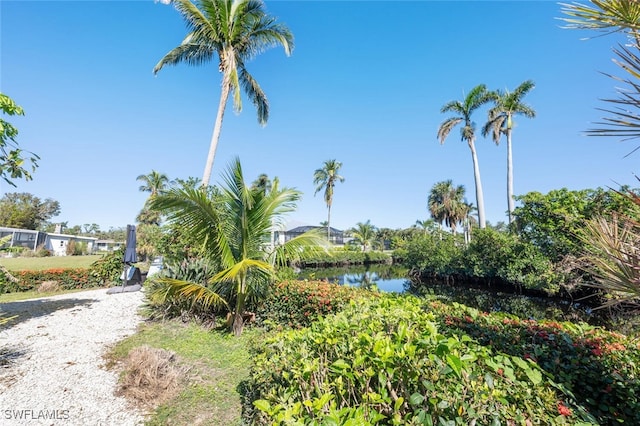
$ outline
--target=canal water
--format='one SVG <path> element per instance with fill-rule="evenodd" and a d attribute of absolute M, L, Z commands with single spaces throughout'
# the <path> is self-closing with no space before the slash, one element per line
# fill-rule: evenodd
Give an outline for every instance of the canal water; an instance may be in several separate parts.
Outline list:
<path fill-rule="evenodd" d="M 298 279 L 308 279 L 327 280 L 338 284 L 375 290 L 400 293 L 407 292 L 419 295 L 436 297 L 440 299 L 464 304 L 488 312 L 503 312 L 512 314 L 524 319 L 570 321 L 582 321 L 597 325 L 610 325 L 611 319 L 602 316 L 600 312 L 594 312 L 591 307 L 580 301 L 571 301 L 554 298 L 527 296 L 506 291 L 489 288 L 482 288 L 464 283 L 449 284 L 435 283 L 412 283 L 408 276 L 409 270 L 401 265 L 383 265 L 354 266 L 338 268 L 309 268 L 301 270 Z"/>

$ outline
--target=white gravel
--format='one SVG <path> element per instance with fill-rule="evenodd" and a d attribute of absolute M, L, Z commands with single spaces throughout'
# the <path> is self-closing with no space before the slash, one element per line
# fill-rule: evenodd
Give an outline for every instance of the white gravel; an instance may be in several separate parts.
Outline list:
<path fill-rule="evenodd" d="M 134 333 L 141 319 L 137 312 L 143 298 L 142 291 L 108 295 L 105 288 L 32 300 L 0 304 L 0 310 L 9 316 L 18 315 L 16 322 L 8 327 L 0 328 L 0 352 L 5 351 L 4 359 L 12 359 L 7 365 L 0 365 L 0 425 L 69 425 L 87 426 L 94 425 L 117 426 L 138 425 L 143 422 L 143 414 L 130 406 L 125 399 L 114 395 L 117 383 L 117 373 L 104 368 L 105 361 L 103 357 L 109 346 Z"/>

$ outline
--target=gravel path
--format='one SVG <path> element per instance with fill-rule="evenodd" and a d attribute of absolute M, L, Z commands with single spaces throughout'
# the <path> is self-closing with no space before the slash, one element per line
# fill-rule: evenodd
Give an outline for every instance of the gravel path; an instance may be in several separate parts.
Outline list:
<path fill-rule="evenodd" d="M 117 373 L 105 369 L 103 356 L 110 345 L 134 333 L 141 320 L 137 313 L 143 297 L 142 291 L 108 295 L 105 289 L 100 289 L 31 300 L 0 304 L 0 310 L 10 316 L 19 315 L 10 327 L 0 328 L 0 425 L 68 425 L 89 426 L 93 425 L 118 426 L 137 425 L 142 423 L 142 414 L 131 407 L 123 398 L 114 396 L 117 380 Z"/>

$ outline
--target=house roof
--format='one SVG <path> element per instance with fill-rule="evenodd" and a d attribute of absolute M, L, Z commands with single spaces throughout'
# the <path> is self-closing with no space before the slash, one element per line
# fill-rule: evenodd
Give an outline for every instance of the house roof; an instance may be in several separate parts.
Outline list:
<path fill-rule="evenodd" d="M 326 231 L 326 227 L 322 226 L 298 226 L 298 227 L 285 231 L 288 233 L 303 233 L 314 230 L 318 230 L 318 229 Z M 330 232 L 333 234 L 339 234 L 344 232 L 342 231 L 332 227 L 330 227 Z"/>

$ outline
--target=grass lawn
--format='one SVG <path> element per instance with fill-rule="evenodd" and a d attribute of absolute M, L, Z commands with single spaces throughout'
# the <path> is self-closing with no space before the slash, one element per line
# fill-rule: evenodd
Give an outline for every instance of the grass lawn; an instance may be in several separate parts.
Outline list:
<path fill-rule="evenodd" d="M 248 377 L 251 362 L 249 347 L 261 339 L 263 331 L 247 328 L 240 337 L 235 337 L 228 332 L 207 330 L 195 324 L 184 324 L 178 321 L 169 321 L 144 324 L 138 333 L 120 342 L 113 348 L 108 357 L 112 362 L 124 359 L 132 348 L 144 345 L 172 351 L 177 354 L 180 364 L 188 368 L 187 378 L 178 396 L 157 408 L 146 422 L 147 425 L 163 425 L 190 426 L 195 424 L 202 425 L 222 425 L 229 426 L 241 424 L 241 399 L 237 389 L 242 380 Z"/>
<path fill-rule="evenodd" d="M 93 263 L 104 255 L 88 255 L 86 256 L 61 256 L 39 257 L 0 258 L 0 264 L 10 271 L 31 270 L 42 270 L 60 268 L 87 268 Z"/>

